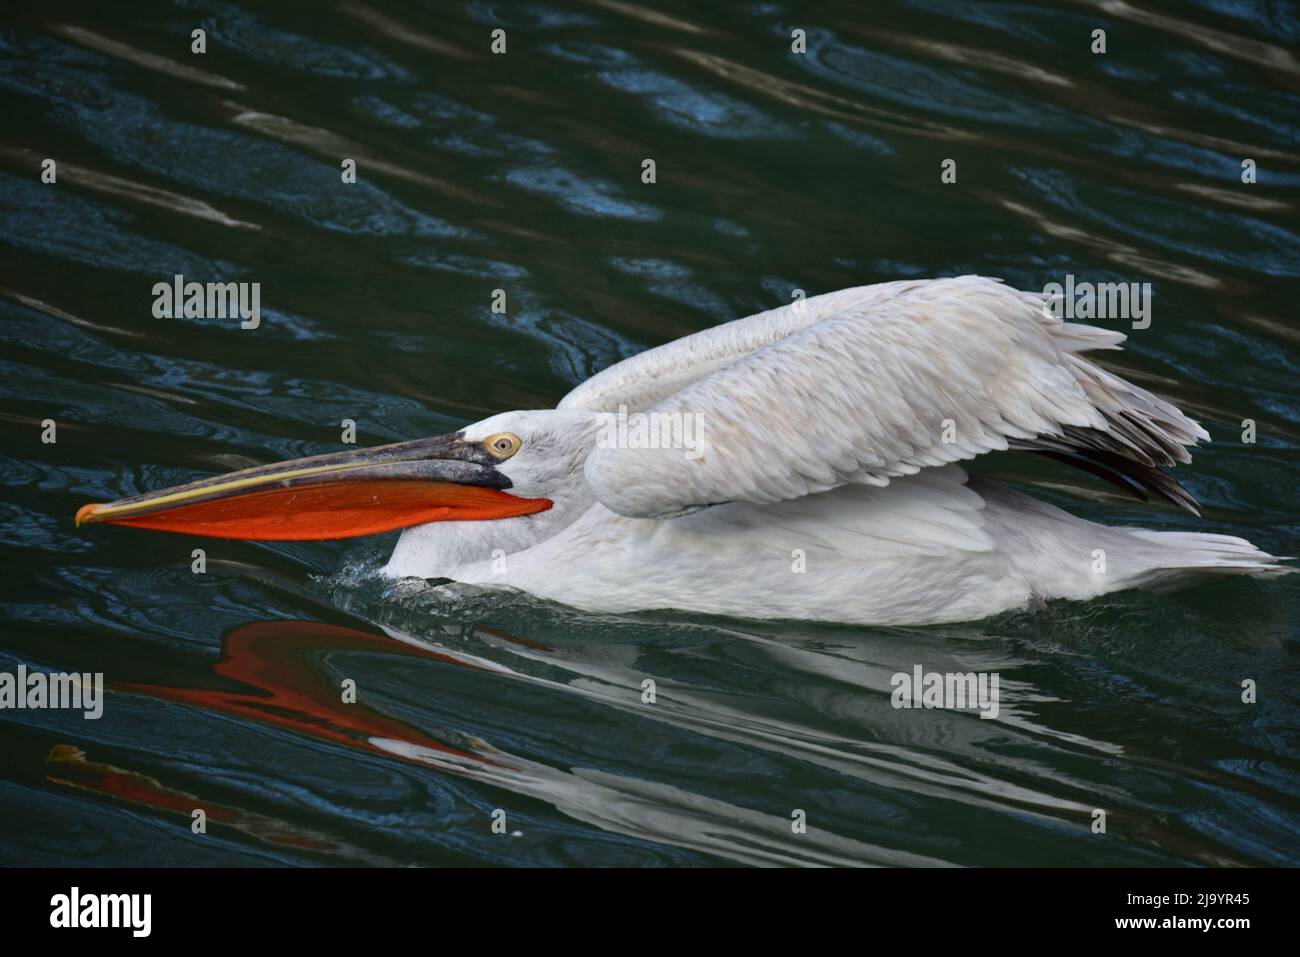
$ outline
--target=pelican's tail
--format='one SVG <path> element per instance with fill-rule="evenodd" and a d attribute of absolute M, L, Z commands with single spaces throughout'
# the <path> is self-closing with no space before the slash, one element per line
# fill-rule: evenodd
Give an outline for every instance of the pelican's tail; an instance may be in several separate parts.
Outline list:
<path fill-rule="evenodd" d="M 1155 531 L 1135 528 L 1125 528 L 1128 534 L 1141 541 L 1140 551 L 1132 558 L 1144 557 L 1150 566 L 1133 583 L 1137 587 L 1174 588 L 1208 575 L 1228 575 L 1241 574 L 1259 577 L 1276 576 L 1297 570 L 1278 563 L 1289 558 L 1270 555 L 1242 538 L 1211 533 Z"/>
<path fill-rule="evenodd" d="M 1077 517 L 1052 505 L 986 479 L 973 479 L 969 484 L 985 501 L 984 517 L 991 539 L 999 544 L 1019 577 L 1041 598 L 1086 599 L 1128 588 L 1166 589 L 1179 587 L 1205 578 L 1226 575 L 1273 576 L 1296 570 L 1278 563 L 1287 559 L 1269 555 L 1242 538 L 1219 534 L 1105 526 Z"/>

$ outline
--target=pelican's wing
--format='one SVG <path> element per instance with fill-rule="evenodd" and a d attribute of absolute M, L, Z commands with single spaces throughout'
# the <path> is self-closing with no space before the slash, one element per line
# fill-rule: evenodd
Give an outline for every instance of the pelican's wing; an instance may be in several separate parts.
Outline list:
<path fill-rule="evenodd" d="M 1195 512 L 1195 500 L 1157 467 L 1190 460 L 1185 447 L 1209 436 L 1171 404 L 1089 362 L 1081 352 L 1119 346 L 1121 333 L 1061 321 L 1046 314 L 1043 296 L 1015 291 L 990 278 L 972 277 L 887 283 L 828 294 L 726 324 L 647 351 L 603 371 L 566 396 L 559 407 L 613 413 L 586 465 L 586 477 L 604 505 L 625 516 L 666 516 L 725 501 L 771 502 L 792 499 L 848 483 L 887 484 L 891 479 L 995 450 L 1025 448 L 1063 457 L 1125 485 L 1147 488 Z M 647 418 L 618 423 L 620 412 L 649 414 Z"/>

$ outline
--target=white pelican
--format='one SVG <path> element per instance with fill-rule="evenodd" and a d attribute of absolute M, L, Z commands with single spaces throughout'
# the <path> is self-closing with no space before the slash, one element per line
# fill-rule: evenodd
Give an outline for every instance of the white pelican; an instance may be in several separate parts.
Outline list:
<path fill-rule="evenodd" d="M 1190 461 L 1187 449 L 1209 435 L 1172 405 L 1089 361 L 1084 353 L 1119 347 L 1123 334 L 1052 318 L 1042 295 L 1019 292 L 988 278 L 968 277 L 875 284 L 822 295 L 700 332 L 619 362 L 570 392 L 554 410 L 506 412 L 443 436 L 262 466 L 78 511 L 78 524 L 102 522 L 220 537 L 273 540 L 341 538 L 403 528 L 385 573 L 515 588 L 588 611 L 671 609 L 744 617 L 808 619 L 879 625 L 920 624 L 976 619 L 1043 599 L 1084 599 L 1131 587 L 1177 584 L 1201 574 L 1274 574 L 1288 570 L 1240 537 L 1101 526 L 989 481 L 971 478 L 958 463 L 995 450 L 1025 449 L 1063 458 L 1133 490 L 1151 492 L 1196 514 L 1195 500 L 1159 467 Z M 612 416 L 651 412 L 650 423 L 696 422 L 699 432 L 691 449 L 618 439 Z"/>

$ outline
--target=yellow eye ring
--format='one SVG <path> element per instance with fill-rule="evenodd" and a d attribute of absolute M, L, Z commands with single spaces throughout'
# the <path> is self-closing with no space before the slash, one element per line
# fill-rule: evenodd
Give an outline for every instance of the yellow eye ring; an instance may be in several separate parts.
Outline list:
<path fill-rule="evenodd" d="M 512 433 L 505 432 L 492 435 L 482 442 L 483 447 L 494 457 L 501 460 L 508 459 L 518 451 L 522 444 L 520 438 Z"/>

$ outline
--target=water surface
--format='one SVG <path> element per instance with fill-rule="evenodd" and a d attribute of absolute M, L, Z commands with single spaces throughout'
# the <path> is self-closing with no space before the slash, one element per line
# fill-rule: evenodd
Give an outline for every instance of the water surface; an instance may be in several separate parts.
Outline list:
<path fill-rule="evenodd" d="M 7 864 L 286 865 L 723 865 L 732 864 L 1179 865 L 1300 864 L 1298 582 L 1229 580 L 1170 595 L 1123 594 L 957 626 L 889 630 L 654 614 L 600 617 L 515 596 L 388 584 L 375 576 L 396 536 L 320 545 L 216 542 L 72 523 L 77 508 L 241 466 L 339 449 L 344 418 L 366 445 L 440 433 L 508 408 L 547 408 L 589 374 L 641 349 L 808 294 L 898 278 L 984 273 L 1031 290 L 1065 277 L 1153 284 L 1153 322 L 1108 363 L 1198 417 L 1215 437 L 1181 478 L 1205 506 L 1203 520 L 1134 501 L 1053 464 L 1003 455 L 986 470 L 1098 522 L 1240 534 L 1279 555 L 1300 551 L 1296 294 L 1300 21 L 1294 3 L 862 3 L 705 5 L 602 0 L 569 4 L 64 3 L 0 16 L 0 539 L 0 670 L 103 671 L 110 688 L 101 721 L 59 711 L 0 711 L 0 862 Z M 892 709 L 889 677 L 918 663 L 937 671 L 998 671 L 1001 715 Z M 217 319 L 153 318 L 151 287 L 174 276 L 262 283 L 262 328 Z M 191 834 L 192 808 L 208 811 L 208 834 Z M 44 157 L 58 160 L 57 185 L 39 181 Z M 957 184 L 939 182 L 945 158 L 958 160 Z M 1241 703 L 1242 680 L 1258 682 L 1258 704 Z M 206 548 L 207 574 L 191 573 L 193 548 Z M 1108 53 L 1090 52 L 1092 30 L 1107 31 Z M 341 183 L 342 159 L 357 161 L 358 182 Z M 361 689 L 356 705 L 340 701 L 345 677 Z M 189 52 L 193 29 L 206 30 L 207 53 Z M 807 53 L 790 52 L 792 29 L 806 30 Z M 506 30 L 507 53 L 489 52 L 494 28 Z M 1244 158 L 1257 162 L 1258 183 L 1240 182 Z M 643 159 L 657 161 L 657 183 L 641 183 Z M 1092 833 L 1093 809 L 1107 810 L 1107 833 Z M 43 420 L 57 421 L 57 443 L 41 442 Z M 1257 422 L 1257 442 L 1242 444 L 1242 420 Z"/>

